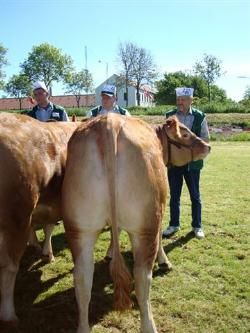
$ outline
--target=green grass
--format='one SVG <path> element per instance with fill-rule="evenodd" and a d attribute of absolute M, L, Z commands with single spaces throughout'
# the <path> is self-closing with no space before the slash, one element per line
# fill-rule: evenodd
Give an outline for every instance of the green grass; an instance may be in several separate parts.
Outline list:
<path fill-rule="evenodd" d="M 208 120 L 209 125 L 214 126 L 239 126 L 243 128 L 250 127 L 250 112 L 248 113 L 209 113 L 206 115 Z M 165 121 L 165 116 L 166 111 L 171 109 L 174 106 L 166 105 L 161 105 L 163 106 L 158 106 L 154 108 L 133 107 L 129 108 L 129 110 L 133 116 L 139 116 L 148 121 L 154 123 L 159 123 Z M 80 118 L 85 116 L 89 108 L 68 108 L 67 111 L 70 117 L 74 114 Z M 6 112 L 19 112 L 21 111 L 15 110 L 9 110 Z M 5 110 L 0 110 L 1 113 Z"/>
<path fill-rule="evenodd" d="M 203 222 L 206 235 L 205 240 L 197 240 L 189 233 L 191 220 L 190 211 L 190 202 L 186 187 L 183 190 L 182 200 L 181 231 L 170 239 L 163 241 L 164 248 L 175 269 L 167 275 L 162 275 L 155 268 L 151 292 L 151 299 L 155 321 L 159 333 L 219 333 L 250 333 L 250 290 L 249 286 L 250 266 L 249 254 L 250 234 L 250 178 L 249 168 L 250 142 L 212 142 L 212 151 L 205 163 L 201 179 L 201 190 L 203 202 Z M 26 251 L 17 280 L 15 298 L 17 313 L 20 318 L 19 330 L 0 329 L 3 333 L 21 332 L 26 333 L 74 333 L 77 325 L 77 309 L 73 289 L 71 256 L 67 248 L 62 226 L 57 226 L 53 240 L 56 262 L 51 264 L 43 264 L 31 249 Z M 109 231 L 104 231 L 96 244 L 95 255 L 95 272 L 90 309 L 90 320 L 94 333 L 135 333 L 139 332 L 139 312 L 136 304 L 133 310 L 121 314 L 112 310 L 112 286 L 107 265 L 103 260 L 109 241 Z M 121 238 L 121 249 L 127 263 L 132 266 L 132 258 L 128 241 L 125 232 Z M 162 227 L 168 225 L 168 206 Z M 43 237 L 41 231 L 38 236 Z"/>
<path fill-rule="evenodd" d="M 250 141 L 250 132 L 243 132 L 235 133 L 231 132 L 229 133 L 211 133 L 210 138 L 211 141 L 236 141 L 241 142 L 246 141 Z"/>

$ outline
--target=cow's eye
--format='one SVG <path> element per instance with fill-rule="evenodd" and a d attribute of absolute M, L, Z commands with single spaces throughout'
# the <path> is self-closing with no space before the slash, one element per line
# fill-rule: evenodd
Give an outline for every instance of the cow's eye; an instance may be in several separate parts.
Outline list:
<path fill-rule="evenodd" d="M 188 138 L 188 134 L 183 134 L 184 139 L 185 138 Z"/>

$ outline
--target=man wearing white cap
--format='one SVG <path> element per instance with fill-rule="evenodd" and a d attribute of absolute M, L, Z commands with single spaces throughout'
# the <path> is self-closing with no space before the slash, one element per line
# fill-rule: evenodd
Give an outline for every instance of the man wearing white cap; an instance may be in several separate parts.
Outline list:
<path fill-rule="evenodd" d="M 202 230 L 201 213 L 202 207 L 201 202 L 199 185 L 200 179 L 200 171 L 203 166 L 203 160 L 198 161 L 192 162 L 182 167 L 178 167 L 170 166 L 168 169 L 168 177 L 170 192 L 170 222 L 168 227 L 163 232 L 163 237 L 169 237 L 180 229 L 180 200 L 183 182 L 184 177 L 190 196 L 192 208 L 192 228 L 195 235 L 199 240 L 205 237 L 203 229 Z M 166 113 L 167 118 L 173 115 L 177 116 L 180 122 L 187 126 L 194 133 L 205 141 L 209 142 L 209 134 L 207 122 L 204 113 L 192 107 L 193 94 L 194 88 L 181 87 L 176 89 L 176 101 L 177 108 Z"/>
<path fill-rule="evenodd" d="M 69 119 L 67 114 L 64 108 L 61 106 L 54 104 L 50 101 L 49 100 L 49 93 L 47 88 L 44 82 L 40 81 L 38 81 L 33 84 L 33 91 L 34 99 L 36 100 L 37 104 L 38 105 L 34 106 L 32 110 L 28 112 L 28 115 L 38 120 L 43 121 L 55 120 L 56 121 L 68 121 Z"/>
<path fill-rule="evenodd" d="M 95 117 L 99 115 L 104 115 L 110 112 L 128 116 L 130 116 L 130 113 L 125 109 L 117 105 L 116 91 L 116 87 L 113 85 L 109 84 L 105 84 L 102 89 L 101 94 L 101 100 L 102 104 L 90 110 L 87 114 L 88 117 Z"/>

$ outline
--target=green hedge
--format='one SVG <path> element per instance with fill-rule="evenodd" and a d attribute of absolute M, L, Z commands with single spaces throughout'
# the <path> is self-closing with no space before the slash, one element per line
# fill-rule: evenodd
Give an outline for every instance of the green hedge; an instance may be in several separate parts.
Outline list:
<path fill-rule="evenodd" d="M 195 105 L 202 111 L 206 113 L 250 113 L 250 106 L 244 105 L 240 103 L 233 102 L 229 103 L 222 103 L 210 102 L 212 103 L 200 104 Z"/>
<path fill-rule="evenodd" d="M 166 113 L 166 112 L 174 107 L 174 105 L 158 105 L 160 106 L 150 107 L 139 107 L 137 106 L 129 107 L 128 110 L 132 115 L 162 115 Z"/>
<path fill-rule="evenodd" d="M 233 102 L 221 103 L 215 102 L 203 104 L 196 102 L 193 106 L 206 113 L 250 113 L 250 104 L 245 104 Z M 174 105 L 157 105 L 153 107 L 141 107 L 135 106 L 127 108 L 132 115 L 165 115 L 166 111 L 170 110 L 176 106 Z M 68 115 L 70 116 L 74 114 L 77 116 L 85 116 L 87 111 L 91 108 L 82 107 L 84 108 L 67 108 Z M 8 110 L 8 112 L 21 112 L 18 110 Z"/>
<path fill-rule="evenodd" d="M 250 105 L 245 105 L 240 103 L 232 102 L 225 103 L 211 102 L 212 103 L 201 104 L 197 103 L 193 104 L 194 106 L 195 107 L 206 113 L 250 113 Z M 129 107 L 128 109 L 131 114 L 136 115 L 162 115 L 167 111 L 175 107 L 175 105 L 158 105 L 154 107 Z"/>

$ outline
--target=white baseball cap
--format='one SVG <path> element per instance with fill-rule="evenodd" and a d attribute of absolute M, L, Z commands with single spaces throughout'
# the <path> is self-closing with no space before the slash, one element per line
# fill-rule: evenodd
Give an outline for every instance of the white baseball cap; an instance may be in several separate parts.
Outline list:
<path fill-rule="evenodd" d="M 42 81 L 38 81 L 34 82 L 32 86 L 33 90 L 33 91 L 37 89 L 42 89 L 47 92 L 48 92 L 48 90 L 44 82 Z"/>
<path fill-rule="evenodd" d="M 107 84 L 103 86 L 101 93 L 102 94 L 106 95 L 112 97 L 110 96 L 115 96 L 116 94 L 116 87 L 113 85 Z"/>

